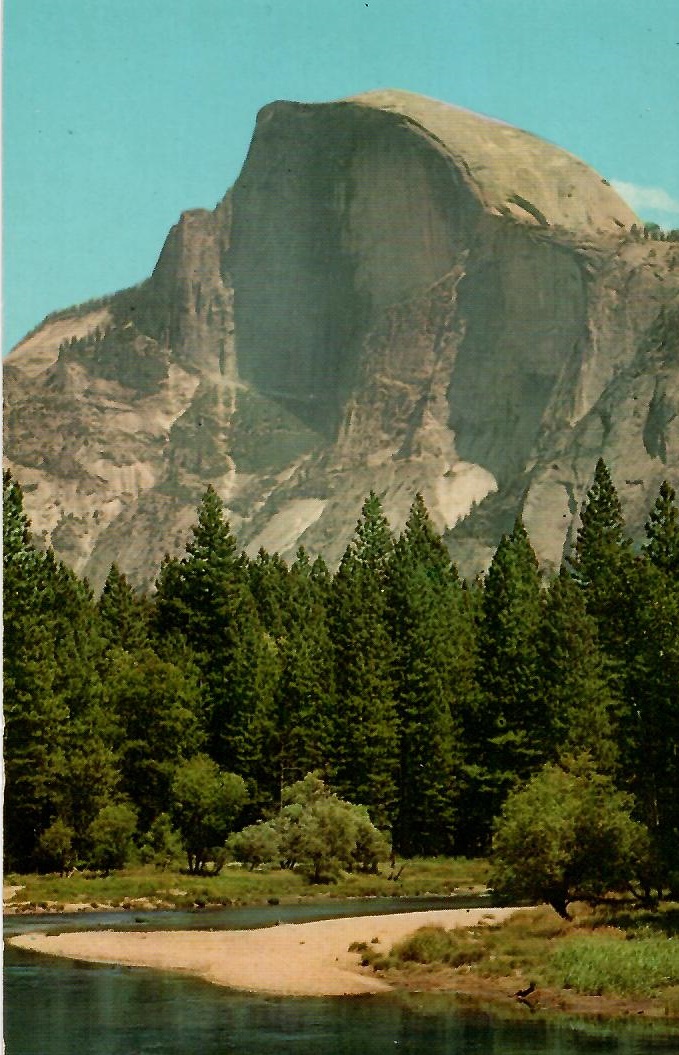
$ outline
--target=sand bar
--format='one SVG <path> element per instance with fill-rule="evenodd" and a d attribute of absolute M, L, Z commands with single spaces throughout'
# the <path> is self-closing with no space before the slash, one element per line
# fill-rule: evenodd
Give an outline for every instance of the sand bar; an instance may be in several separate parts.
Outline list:
<path fill-rule="evenodd" d="M 29 933 L 9 939 L 11 945 L 27 950 L 85 961 L 113 963 L 129 966 L 154 968 L 198 976 L 213 983 L 243 990 L 283 995 L 326 996 L 353 995 L 385 991 L 390 987 L 369 969 L 360 967 L 358 953 L 347 951 L 352 942 L 377 942 L 386 951 L 394 943 L 423 926 L 436 925 L 449 929 L 501 921 L 517 909 L 456 909 L 346 918 L 298 924 L 283 924 L 262 929 L 242 931 L 135 932 L 107 931 L 64 933 L 57 935 Z"/>

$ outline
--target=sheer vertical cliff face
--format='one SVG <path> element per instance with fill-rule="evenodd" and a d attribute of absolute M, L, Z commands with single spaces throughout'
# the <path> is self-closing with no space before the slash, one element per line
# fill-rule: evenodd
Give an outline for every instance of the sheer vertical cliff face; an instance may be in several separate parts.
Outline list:
<path fill-rule="evenodd" d="M 451 269 L 465 244 L 469 219 L 476 209 L 473 197 L 460 186 L 454 169 L 421 137 L 401 121 L 352 104 L 321 107 L 279 103 L 262 111 L 244 171 L 234 190 L 234 220 L 232 244 L 227 264 L 233 281 L 238 360 L 242 378 L 275 397 L 289 400 L 332 439 L 359 368 L 363 338 L 386 308 L 428 287 Z"/>
<path fill-rule="evenodd" d="M 378 92 L 333 104 L 275 103 L 261 111 L 241 177 L 216 210 L 185 213 L 170 233 L 151 277 L 138 288 L 49 317 L 6 360 L 6 457 L 24 487 L 35 531 L 99 583 L 114 559 L 139 582 L 151 583 L 163 552 L 180 549 L 206 483 L 218 487 L 243 544 L 291 553 L 299 543 L 338 559 L 369 488 L 380 493 L 395 529 L 401 525 L 417 489 L 465 570 L 478 571 L 515 515 L 522 509 L 544 562 L 558 563 L 598 455 L 608 458 L 637 530 L 661 478 L 677 473 L 677 361 L 669 352 L 679 285 L 679 245 L 641 239 L 634 216 L 601 177 L 560 149 L 502 123 L 406 93 Z"/>

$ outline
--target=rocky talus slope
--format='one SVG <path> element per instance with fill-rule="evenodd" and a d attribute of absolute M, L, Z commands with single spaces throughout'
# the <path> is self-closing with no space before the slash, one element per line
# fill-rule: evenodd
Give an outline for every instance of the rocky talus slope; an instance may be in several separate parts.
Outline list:
<path fill-rule="evenodd" d="M 163 554 L 181 550 L 204 486 L 214 483 L 243 545 L 292 555 L 299 543 L 336 561 L 353 529 L 363 498 L 372 487 L 379 493 L 394 527 L 399 528 L 418 489 L 465 573 L 479 571 L 520 509 L 542 562 L 557 565 L 577 522 L 577 512 L 599 454 L 609 463 L 633 530 L 638 533 L 663 477 L 679 483 L 679 243 L 647 240 L 639 221 L 603 178 L 565 151 L 506 124 L 407 93 L 382 90 L 331 104 L 273 103 L 260 113 L 241 176 L 214 211 L 187 211 L 170 232 L 152 276 L 136 288 L 53 314 L 15 348 L 5 362 L 5 458 L 24 488 L 35 532 L 98 585 L 113 559 L 140 584 L 151 584 Z"/>

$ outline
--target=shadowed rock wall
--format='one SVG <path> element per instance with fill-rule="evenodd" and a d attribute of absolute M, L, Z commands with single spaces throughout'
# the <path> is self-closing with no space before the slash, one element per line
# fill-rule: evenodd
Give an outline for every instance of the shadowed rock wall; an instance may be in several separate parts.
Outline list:
<path fill-rule="evenodd" d="M 542 561 L 556 565 L 577 524 L 577 512 L 599 454 L 608 459 L 637 533 L 663 476 L 677 481 L 679 364 L 673 353 L 679 283 L 679 245 L 645 240 L 634 216 L 600 176 L 557 147 L 496 121 L 406 93 L 379 92 L 332 104 L 275 103 L 261 111 L 241 177 L 214 211 L 187 211 L 170 232 L 152 275 L 137 288 L 57 313 L 17 346 L 5 363 L 5 456 L 26 491 L 26 504 L 37 534 L 98 585 L 113 559 L 139 583 L 151 584 L 163 553 L 181 550 L 204 486 L 211 481 L 223 497 L 239 539 L 254 552 L 260 544 L 290 557 L 299 543 L 339 560 L 368 490 L 376 489 L 395 528 L 399 528 L 418 489 L 465 573 L 483 568 L 503 532 L 521 509 Z"/>

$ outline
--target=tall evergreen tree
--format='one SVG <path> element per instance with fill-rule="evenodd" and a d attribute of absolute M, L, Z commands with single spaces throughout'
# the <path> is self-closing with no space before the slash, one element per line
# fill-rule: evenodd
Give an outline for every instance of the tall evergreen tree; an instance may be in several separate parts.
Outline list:
<path fill-rule="evenodd" d="M 275 646 L 260 624 L 249 584 L 247 561 L 238 551 L 236 541 L 225 518 L 221 500 L 210 484 L 204 494 L 184 557 L 164 561 L 157 584 L 155 623 L 159 635 L 180 633 L 193 649 L 203 677 L 203 696 L 208 734 L 208 751 L 217 764 L 246 778 L 252 808 L 273 795 L 277 782 L 270 758 L 275 684 Z"/>
<path fill-rule="evenodd" d="M 203 747 L 204 735 L 201 725 L 201 697 L 196 670 L 187 670 L 157 656 L 148 647 L 131 653 L 119 647 L 111 653 L 105 689 L 106 705 L 115 727 L 114 740 L 119 763 L 123 790 L 138 810 L 140 831 L 146 831 L 157 816 L 166 811 L 174 770 L 180 762 L 193 756 Z"/>
<path fill-rule="evenodd" d="M 40 836 L 63 810 L 63 781 L 67 766 L 66 729 L 68 710 L 66 703 L 54 689 L 54 643 L 49 627 L 42 626 L 37 614 L 27 611 L 22 618 L 5 616 L 3 653 L 4 743 L 4 843 L 5 863 L 7 870 L 29 870 L 33 864 L 33 855 Z"/>
<path fill-rule="evenodd" d="M 547 756 L 547 716 L 539 694 L 538 671 L 538 633 L 541 617 L 542 600 L 537 561 L 523 524 L 519 518 L 511 534 L 502 537 L 485 579 L 479 635 L 479 678 L 484 701 L 476 716 L 480 722 L 476 739 L 478 792 L 477 801 L 486 818 L 483 838 L 490 838 L 489 820 L 496 814 L 503 799 L 516 782 L 525 780 Z"/>
<path fill-rule="evenodd" d="M 403 855 L 451 853 L 453 846 L 462 757 L 460 718 L 457 693 L 464 682 L 458 683 L 461 667 L 457 633 L 461 610 L 461 585 L 442 541 L 432 525 L 422 497 L 418 493 L 403 532 L 396 544 L 389 577 L 389 616 L 393 645 L 393 677 L 399 717 L 400 745 L 399 798 L 394 844 Z"/>
<path fill-rule="evenodd" d="M 119 783 L 120 778 L 113 747 L 113 721 L 103 702 L 103 687 L 101 677 L 104 642 L 100 632 L 100 623 L 92 591 L 86 580 L 81 581 L 73 571 L 55 559 L 51 551 L 45 555 L 45 603 L 54 613 L 55 657 L 57 672 L 55 686 L 68 706 L 69 716 L 66 732 L 67 765 L 63 783 L 64 817 L 76 833 L 76 845 L 81 851 L 85 844 L 85 833 L 101 808 L 108 804 Z"/>
<path fill-rule="evenodd" d="M 599 648 L 596 623 L 586 610 L 583 593 L 563 567 L 560 573 L 552 582 L 547 595 L 539 638 L 539 692 L 548 716 L 548 735 L 551 760 L 588 753 L 600 773 L 612 772 L 617 758 L 616 735 L 616 702 L 610 691 L 604 658 Z"/>
<path fill-rule="evenodd" d="M 387 571 L 393 548 L 391 533 L 377 496 L 372 492 L 364 504 L 359 522 L 334 579 L 331 600 L 331 627 L 335 650 L 335 678 L 337 693 L 337 711 L 334 734 L 333 784 L 341 796 L 370 807 L 371 816 L 378 826 L 385 827 L 393 822 L 397 802 L 398 739 L 396 709 L 392 679 L 392 648 L 386 621 L 386 597 Z"/>
<path fill-rule="evenodd" d="M 40 836 L 58 817 L 81 835 L 90 820 L 89 807 L 109 794 L 118 780 L 100 706 L 100 685 L 97 672 L 99 640 L 96 631 L 96 615 L 88 588 L 50 554 L 38 554 L 32 546 L 20 488 L 8 473 L 4 481 L 4 704 L 5 708 L 6 854 L 13 867 L 30 867 Z"/>
<path fill-rule="evenodd" d="M 144 647 L 148 641 L 148 622 L 150 610 L 147 600 L 136 593 L 125 576 L 114 562 L 109 571 L 97 604 L 102 636 L 107 647 L 116 647 L 132 652 Z"/>
<path fill-rule="evenodd" d="M 312 566 L 306 553 L 301 548 L 290 570 L 290 603 L 288 628 L 279 641 L 281 672 L 277 695 L 281 787 L 299 780 L 311 771 L 326 771 L 332 754 L 332 724 L 335 711 L 335 697 L 333 649 L 328 626 L 328 616 L 325 601 L 328 584 L 319 574 L 321 566 Z"/>
<path fill-rule="evenodd" d="M 653 565 L 675 579 L 679 579 L 679 511 L 677 507 L 675 489 L 666 481 L 662 482 L 657 500 L 644 527 L 647 539 L 644 549 L 647 557 Z"/>
<path fill-rule="evenodd" d="M 186 555 L 180 559 L 166 557 L 160 570 L 155 601 L 155 624 L 159 635 L 179 630 L 191 646 L 203 655 L 208 666 L 212 658 L 216 663 L 221 652 L 232 644 L 238 630 L 238 617 L 244 607 L 254 608 L 247 581 L 245 561 L 238 552 L 237 543 L 224 516 L 222 501 L 210 484 L 199 505 L 197 523 L 191 528 L 192 536 L 186 543 Z"/>
<path fill-rule="evenodd" d="M 278 803 L 280 791 L 279 773 L 276 761 L 278 750 L 278 737 L 275 696 L 279 673 L 278 649 L 272 637 L 263 632 L 257 619 L 242 619 L 236 646 L 232 651 L 228 663 L 211 682 L 228 708 L 228 720 L 216 729 L 214 754 L 216 758 L 228 759 L 229 769 L 245 779 L 248 791 L 247 820 L 255 820 Z"/>
<path fill-rule="evenodd" d="M 284 560 L 277 554 L 270 555 L 261 547 L 256 558 L 249 563 L 248 573 L 250 589 L 256 605 L 261 624 L 274 638 L 278 638 L 283 632 L 288 620 L 290 603 L 289 570 Z"/>
<path fill-rule="evenodd" d="M 679 890 L 679 704 L 679 582 L 649 560 L 639 560 L 635 563 L 630 598 L 629 636 L 626 645 L 625 686 L 625 707 L 620 725 L 621 783 L 633 793 L 638 804 L 639 816 L 649 829 L 654 846 L 658 888 L 670 884 L 675 892 Z"/>
<path fill-rule="evenodd" d="M 574 579 L 584 593 L 587 610 L 596 620 L 601 645 L 610 660 L 613 682 L 619 692 L 625 660 L 625 642 L 628 628 L 629 610 L 629 583 L 633 562 L 631 542 L 626 533 L 621 503 L 605 462 L 600 458 L 597 463 L 593 483 L 587 494 L 581 510 L 581 522 L 573 552 L 567 559 Z"/>

